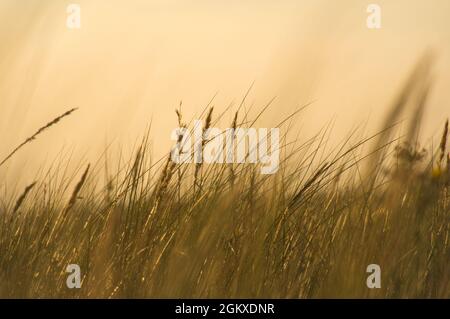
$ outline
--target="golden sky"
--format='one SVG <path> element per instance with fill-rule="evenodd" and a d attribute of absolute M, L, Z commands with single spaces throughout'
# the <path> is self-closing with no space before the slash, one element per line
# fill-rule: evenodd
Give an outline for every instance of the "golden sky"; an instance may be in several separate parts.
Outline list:
<path fill-rule="evenodd" d="M 195 117 L 217 92 L 214 104 L 218 113 L 232 102 L 237 105 L 250 85 L 255 83 L 247 103 L 257 109 L 276 96 L 274 107 L 261 119 L 260 126 L 270 126 L 302 104 L 315 101 L 300 117 L 297 126 L 307 138 L 332 119 L 336 121 L 332 139 L 341 140 L 352 126 L 368 122 L 367 131 L 375 132 L 384 112 L 414 64 L 427 49 L 432 49 L 437 57 L 433 73 L 435 83 L 426 114 L 422 137 L 426 138 L 435 133 L 448 115 L 450 96 L 448 85 L 450 78 L 450 1 L 403 0 L 375 1 L 351 0 L 239 0 L 107 0 L 70 1 L 52 0 L 0 0 L 0 129 L 2 157 L 40 126 L 71 107 L 79 107 L 78 111 L 21 151 L 0 174 L 8 177 L 34 173 L 63 149 L 72 151 L 74 158 L 96 159 L 110 141 L 130 150 L 152 119 L 151 133 L 155 156 L 161 155 L 171 145 L 170 132 L 176 125 L 174 110 L 183 99 L 183 111 L 188 118 Z M 371 2 L 381 6 L 382 26 L 379 30 L 368 29 L 366 8 Z M 71 3 L 78 3 L 81 9 L 81 29 L 68 29 L 66 8 Z M 227 126 L 233 115 L 229 114 L 221 125 Z"/>

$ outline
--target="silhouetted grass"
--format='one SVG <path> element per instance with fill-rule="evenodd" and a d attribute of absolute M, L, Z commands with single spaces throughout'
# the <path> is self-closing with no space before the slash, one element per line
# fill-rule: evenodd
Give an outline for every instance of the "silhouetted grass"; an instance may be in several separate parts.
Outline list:
<path fill-rule="evenodd" d="M 382 131 L 366 138 L 355 139 L 353 133 L 332 151 L 321 155 L 327 135 L 327 128 L 307 141 L 289 140 L 283 134 L 280 170 L 274 175 L 261 175 L 256 164 L 211 165 L 177 164 L 165 157 L 154 164 L 148 151 L 148 134 L 144 138 L 134 156 L 109 179 L 104 188 L 95 177 L 101 167 L 87 167 L 77 182 L 64 180 L 57 189 L 73 189 L 72 193 L 49 191 L 44 182 L 33 183 L 17 198 L 5 199 L 0 216 L 0 297 L 121 297 L 125 298 L 148 297 L 269 297 L 311 298 L 318 297 L 426 297 L 450 298 L 450 274 L 448 266 L 450 258 L 449 166 L 443 162 L 448 131 L 447 123 L 439 149 L 440 155 L 437 162 L 409 141 L 391 138 L 400 109 L 411 95 L 416 81 L 424 71 L 416 70 L 388 116 Z M 65 268 L 72 263 L 80 265 L 83 279 L 81 289 L 67 289 Z M 379 264 L 382 272 L 382 289 L 368 289 L 366 267 L 370 264 Z M 293 118 L 287 117 L 279 126 L 288 129 Z M 364 153 L 363 146 L 373 141 L 375 146 L 370 152 Z M 232 127 L 239 127 L 239 109 L 234 116 Z M 213 120 L 211 106 L 205 120 L 210 126 Z M 188 127 L 182 120 L 181 107 L 177 112 L 179 124 Z M 254 124 L 245 115 L 241 121 Z M 368 167 L 366 174 L 361 173 L 362 166 Z M 417 102 L 424 101 L 419 91 Z"/>

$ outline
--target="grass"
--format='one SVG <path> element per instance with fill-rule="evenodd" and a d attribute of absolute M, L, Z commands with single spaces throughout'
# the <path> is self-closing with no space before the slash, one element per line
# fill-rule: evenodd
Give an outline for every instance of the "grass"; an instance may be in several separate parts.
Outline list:
<path fill-rule="evenodd" d="M 399 113 L 409 99 L 422 113 L 429 86 L 425 80 L 426 68 L 421 60 L 396 100 L 382 130 L 372 136 L 357 139 L 355 131 L 332 151 L 324 151 L 331 128 L 327 127 L 307 141 L 292 140 L 283 134 L 280 171 L 273 175 L 261 175 L 257 166 L 249 164 L 208 165 L 176 164 L 166 157 L 155 162 L 148 150 L 149 138 L 147 133 L 132 157 L 111 176 L 106 166 L 90 165 L 70 175 L 66 170 L 58 179 L 53 171 L 27 186 L 21 194 L 0 200 L 0 297 L 121 298 L 185 297 L 282 298 L 358 297 L 363 298 L 450 298 L 450 227 L 449 193 L 450 172 L 447 149 L 448 122 L 445 127 L 438 149 L 420 150 L 414 138 L 418 119 L 414 119 L 408 138 L 393 138 Z M 67 289 L 65 267 L 74 263 L 81 267 L 82 289 Z M 382 288 L 367 289 L 367 265 L 376 263 L 381 267 Z M 39 134 L 74 111 L 70 110 L 44 126 L 7 156 L 0 166 Z M 232 128 L 254 123 L 243 112 L 242 105 L 233 117 Z M 211 106 L 205 107 L 207 127 L 213 125 L 223 114 L 214 119 Z M 279 123 L 285 132 L 292 128 L 294 114 Z M 180 126 L 187 127 L 182 119 L 181 104 L 177 114 Z M 105 185 L 98 182 L 103 171 L 109 181 Z"/>

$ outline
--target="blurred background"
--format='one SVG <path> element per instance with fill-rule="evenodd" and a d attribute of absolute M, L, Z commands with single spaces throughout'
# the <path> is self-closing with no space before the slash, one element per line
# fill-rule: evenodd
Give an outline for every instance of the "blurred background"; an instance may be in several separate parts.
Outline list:
<path fill-rule="evenodd" d="M 75 163 L 81 159 L 94 162 L 110 143 L 124 154 L 130 152 L 151 122 L 152 151 L 155 157 L 162 156 L 172 144 L 170 133 L 177 125 L 174 109 L 183 101 L 182 111 L 186 119 L 195 118 L 214 96 L 215 116 L 232 103 L 234 105 L 219 126 L 224 128 L 230 125 L 235 111 L 248 88 L 254 83 L 246 102 L 247 109 L 253 105 L 253 115 L 275 96 L 273 104 L 257 126 L 270 127 L 303 104 L 314 101 L 299 117 L 294 129 L 301 130 L 300 139 L 310 137 L 330 121 L 335 121 L 330 143 L 341 141 L 352 127 L 362 125 L 369 134 L 377 131 L 386 111 L 417 61 L 428 50 L 432 50 L 436 57 L 433 70 L 433 86 L 420 135 L 423 140 L 439 134 L 449 110 L 450 56 L 450 4 L 448 0 L 345 1 L 323 0 L 107 0 L 75 1 L 81 8 L 81 29 L 70 29 L 66 27 L 68 1 L 54 0 L 0 0 L 0 155 L 1 159 L 38 128 L 66 110 L 77 106 L 79 110 L 48 131 L 22 150 L 0 170 L 0 179 L 29 182 L 39 169 L 50 165 L 56 159 L 71 157 Z M 367 6 L 374 2 L 381 7 L 382 27 L 376 30 L 366 28 Z M 407 119 L 410 114 L 407 110 L 401 119 Z"/>

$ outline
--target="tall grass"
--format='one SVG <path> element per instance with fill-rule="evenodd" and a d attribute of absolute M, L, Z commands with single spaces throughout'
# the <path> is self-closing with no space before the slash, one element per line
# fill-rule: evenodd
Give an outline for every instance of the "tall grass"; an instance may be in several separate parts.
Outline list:
<path fill-rule="evenodd" d="M 55 186 L 41 180 L 31 184 L 18 197 L 4 198 L 0 207 L 0 297 L 103 297 L 107 298 L 168 297 L 280 297 L 305 298 L 328 297 L 450 297 L 450 255 L 449 166 L 443 160 L 447 150 L 448 123 L 438 150 L 428 149 L 428 153 L 440 152 L 437 161 L 409 140 L 391 137 L 396 129 L 395 121 L 407 98 L 416 95 L 415 103 L 423 103 L 424 87 L 412 90 L 423 71 L 416 70 L 398 99 L 381 132 L 358 140 L 354 132 L 332 151 L 324 152 L 328 128 L 307 141 L 289 140 L 287 134 L 283 135 L 280 170 L 274 175 L 261 175 L 254 164 L 213 165 L 175 164 L 168 157 L 154 162 L 148 150 L 148 133 L 143 139 L 133 157 L 102 185 L 98 182 L 102 167 L 88 166 L 78 178 L 64 179 Z M 75 263 L 81 267 L 82 289 L 67 289 L 65 267 Z M 381 265 L 382 288 L 368 290 L 366 267 L 373 263 Z M 236 128 L 250 122 L 245 115 L 240 122 L 238 109 L 231 125 Z M 289 131 L 294 119 L 292 115 L 279 124 L 284 129 Z M 211 106 L 204 120 L 209 127 L 214 119 Z M 188 126 L 182 120 L 181 105 L 177 113 L 179 125 Z M 367 153 L 365 145 L 373 142 L 374 148 Z"/>

